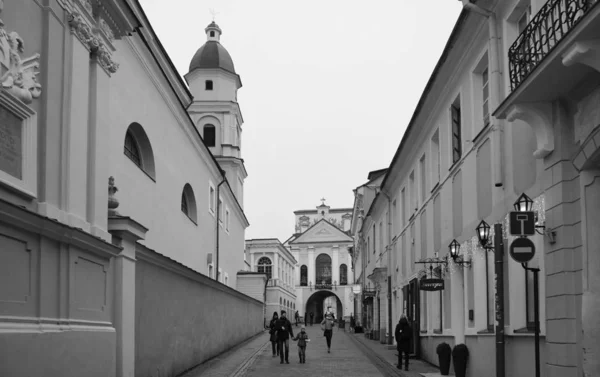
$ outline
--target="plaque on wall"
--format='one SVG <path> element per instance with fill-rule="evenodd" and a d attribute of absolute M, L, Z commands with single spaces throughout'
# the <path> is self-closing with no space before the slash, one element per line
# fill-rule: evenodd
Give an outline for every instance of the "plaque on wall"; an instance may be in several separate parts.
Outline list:
<path fill-rule="evenodd" d="M 18 179 L 22 179 L 22 120 L 5 107 L 0 104 L 0 170 L 5 172 Z"/>

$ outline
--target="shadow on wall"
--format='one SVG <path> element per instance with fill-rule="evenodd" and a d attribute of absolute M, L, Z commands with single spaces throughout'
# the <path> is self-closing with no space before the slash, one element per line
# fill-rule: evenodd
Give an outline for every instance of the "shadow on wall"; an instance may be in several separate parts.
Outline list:
<path fill-rule="evenodd" d="M 153 377 L 174 376 L 196 366 L 253 336 L 263 330 L 263 303 L 217 282 L 151 250 L 138 246 L 136 253 L 136 287 L 135 372 L 136 376 Z"/>

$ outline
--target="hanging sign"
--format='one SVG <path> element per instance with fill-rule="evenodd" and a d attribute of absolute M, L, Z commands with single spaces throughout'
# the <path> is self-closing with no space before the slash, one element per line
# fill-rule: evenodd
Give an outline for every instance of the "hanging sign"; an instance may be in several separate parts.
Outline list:
<path fill-rule="evenodd" d="M 421 279 L 419 284 L 420 290 L 425 291 L 439 291 L 444 289 L 444 280 L 442 279 L 430 278 L 432 279 Z"/>

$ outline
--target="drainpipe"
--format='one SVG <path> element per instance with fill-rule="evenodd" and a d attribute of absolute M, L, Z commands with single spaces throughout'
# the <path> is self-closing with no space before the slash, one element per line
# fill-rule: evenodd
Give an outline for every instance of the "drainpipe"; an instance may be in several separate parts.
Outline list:
<path fill-rule="evenodd" d="M 481 15 L 489 19 L 489 77 L 491 86 L 489 106 L 490 118 L 495 136 L 493 140 L 494 161 L 493 176 L 495 187 L 503 187 L 503 152 L 502 145 L 503 121 L 497 119 L 491 115 L 495 109 L 499 106 L 503 91 L 502 88 L 502 73 L 500 67 L 500 39 L 498 35 L 496 13 L 482 8 L 472 3 L 471 0 L 460 0 L 463 4 L 463 8 Z"/>
<path fill-rule="evenodd" d="M 220 259 L 219 254 L 219 248 L 220 244 L 219 242 L 220 238 L 219 236 L 220 230 L 219 232 L 220 212 L 220 200 L 219 202 L 220 194 L 220 186 L 226 182 L 225 172 L 221 171 L 223 175 L 223 180 L 217 185 L 216 192 L 216 199 L 217 203 L 216 210 L 216 240 L 215 263 L 215 280 L 219 280 L 219 263 Z"/>
<path fill-rule="evenodd" d="M 392 234 L 391 211 L 391 199 L 389 195 L 383 190 L 380 192 L 383 193 L 387 199 L 388 205 L 388 214 L 387 218 L 388 224 L 388 251 L 387 249 L 388 257 L 387 286 L 388 298 L 388 335 L 387 344 L 393 344 L 392 323 L 392 301 L 391 288 L 392 266 L 391 247 L 392 239 L 391 234 Z"/>
<path fill-rule="evenodd" d="M 497 109 L 502 92 L 502 81 L 500 68 L 499 39 L 497 29 L 497 22 L 495 13 L 479 7 L 468 0 L 461 0 L 465 9 L 472 11 L 489 19 L 489 43 L 490 81 L 492 88 L 490 92 L 490 109 Z M 504 278 L 502 270 L 503 250 L 499 248 L 502 243 L 502 227 L 499 225 L 495 227 L 495 244 L 497 248 L 495 252 L 497 285 L 496 292 L 497 299 L 496 322 L 496 377 L 505 377 L 505 350 L 504 327 L 504 291 L 503 282 Z M 502 123 L 497 119 L 491 115 L 492 111 L 490 111 L 490 121 L 492 122 L 496 135 L 493 146 L 495 151 L 494 162 L 495 163 L 493 176 L 496 187 L 503 187 L 502 160 L 503 160 L 502 149 Z"/>

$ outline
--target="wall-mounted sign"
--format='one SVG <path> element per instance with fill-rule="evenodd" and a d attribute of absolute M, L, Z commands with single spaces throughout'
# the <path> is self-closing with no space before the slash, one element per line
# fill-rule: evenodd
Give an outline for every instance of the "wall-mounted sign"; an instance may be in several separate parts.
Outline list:
<path fill-rule="evenodd" d="M 421 279 L 419 284 L 420 286 L 420 290 L 425 291 L 439 291 L 444 289 L 444 280 L 442 279 L 437 279 L 433 278 L 431 279 Z"/>

